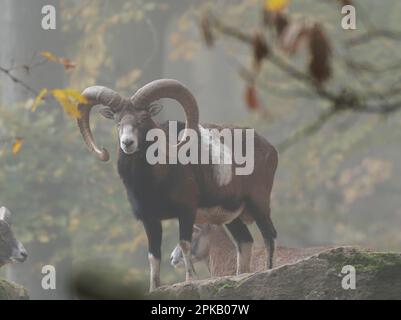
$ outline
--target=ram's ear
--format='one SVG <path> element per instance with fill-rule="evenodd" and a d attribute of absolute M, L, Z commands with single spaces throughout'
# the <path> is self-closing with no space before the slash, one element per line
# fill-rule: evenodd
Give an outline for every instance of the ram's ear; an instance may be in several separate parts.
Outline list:
<path fill-rule="evenodd" d="M 99 111 L 100 114 L 104 117 L 108 119 L 114 119 L 114 115 L 115 115 L 111 108 L 107 106 L 102 106 Z"/>
<path fill-rule="evenodd" d="M 11 212 L 5 207 L 0 207 L 0 220 L 4 221 L 10 225 L 11 225 Z"/>
<path fill-rule="evenodd" d="M 163 108 L 164 107 L 160 104 L 153 104 L 149 107 L 148 111 L 151 117 L 155 116 L 159 113 L 160 113 Z"/>

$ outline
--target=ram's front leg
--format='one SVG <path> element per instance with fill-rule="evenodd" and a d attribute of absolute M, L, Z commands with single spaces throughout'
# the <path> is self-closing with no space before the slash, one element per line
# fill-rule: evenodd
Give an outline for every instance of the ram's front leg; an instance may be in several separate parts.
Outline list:
<path fill-rule="evenodd" d="M 160 221 L 153 221 L 151 222 L 144 222 L 144 225 L 148 240 L 148 256 L 150 268 L 150 286 L 149 291 L 153 291 L 160 286 L 160 269 L 161 253 L 162 231 L 162 226 Z"/>
<path fill-rule="evenodd" d="M 186 281 L 194 280 L 195 272 L 191 257 L 191 244 L 192 238 L 193 226 L 195 219 L 195 215 L 188 213 L 179 217 L 179 233 L 180 239 L 179 244 L 182 252 L 186 273 Z"/>

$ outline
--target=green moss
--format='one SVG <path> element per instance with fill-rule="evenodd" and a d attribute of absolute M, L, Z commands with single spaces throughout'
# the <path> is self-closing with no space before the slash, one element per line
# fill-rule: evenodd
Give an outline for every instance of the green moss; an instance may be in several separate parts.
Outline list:
<path fill-rule="evenodd" d="M 211 290 L 214 295 L 219 294 L 222 290 L 227 289 L 236 288 L 238 285 L 239 284 L 235 281 L 231 281 L 233 280 L 226 279 L 223 283 L 219 282 L 220 283 L 214 284 L 211 288 Z"/>
<path fill-rule="evenodd" d="M 241 279 L 236 281 L 228 279 L 225 279 L 224 282 L 219 282 L 218 284 L 214 284 L 212 288 L 212 292 L 215 294 L 217 294 L 221 293 L 222 290 L 227 289 L 236 289 L 240 287 L 241 285 L 249 280 L 249 277 L 245 277 Z"/>
<path fill-rule="evenodd" d="M 236 288 L 237 287 L 237 283 L 233 281 L 229 281 L 225 283 L 220 287 L 219 291 L 220 290 L 232 288 Z"/>
<path fill-rule="evenodd" d="M 374 252 L 364 251 L 355 249 L 346 250 L 342 249 L 333 251 L 326 255 L 327 260 L 335 267 L 336 271 L 340 272 L 345 265 L 350 265 L 354 266 L 357 271 L 367 271 L 394 270 L 401 269 L 401 254 L 395 253 Z"/>

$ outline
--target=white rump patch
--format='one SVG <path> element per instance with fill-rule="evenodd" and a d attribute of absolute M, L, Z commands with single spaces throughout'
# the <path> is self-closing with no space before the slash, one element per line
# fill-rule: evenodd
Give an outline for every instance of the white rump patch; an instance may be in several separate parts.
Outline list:
<path fill-rule="evenodd" d="M 213 169 L 213 175 L 218 186 L 223 186 L 227 185 L 231 182 L 232 178 L 232 148 L 225 143 L 232 143 L 231 133 L 229 129 L 212 129 L 204 128 L 199 125 L 199 129 L 201 136 L 201 154 L 202 158 L 201 164 L 209 163 L 211 158 Z M 228 142 L 225 138 L 223 143 L 221 142 L 220 137 L 224 137 L 224 130 L 228 130 L 230 132 Z M 219 132 L 218 134 L 214 134 L 214 132 Z"/>

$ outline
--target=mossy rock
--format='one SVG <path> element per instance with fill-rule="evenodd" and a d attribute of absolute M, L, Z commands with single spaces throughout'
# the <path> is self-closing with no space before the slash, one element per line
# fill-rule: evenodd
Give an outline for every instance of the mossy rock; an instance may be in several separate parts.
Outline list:
<path fill-rule="evenodd" d="M 295 299 L 327 300 L 332 299 L 401 299 L 401 254 L 388 252 L 374 252 L 355 247 L 336 247 L 291 264 L 285 265 L 266 271 L 238 276 L 218 278 L 195 281 L 188 283 L 179 283 L 172 286 L 163 286 L 150 295 L 151 298 L 180 299 Z M 342 287 L 342 281 L 345 274 L 341 274 L 342 268 L 347 265 L 355 267 L 356 288 L 347 290 Z"/>
<path fill-rule="evenodd" d="M 330 263 L 339 271 L 340 271 L 343 265 L 351 265 L 360 271 L 372 271 L 385 269 L 394 267 L 397 268 L 401 267 L 401 261 L 399 253 L 382 252 L 374 252 L 352 248 L 347 249 L 345 248 L 338 248 L 331 251 L 327 252 L 321 254 L 320 258 L 327 258 Z"/>
<path fill-rule="evenodd" d="M 3 279 L 0 279 L 0 300 L 28 300 L 29 298 L 27 291 L 24 287 L 15 283 L 7 281 Z"/>

